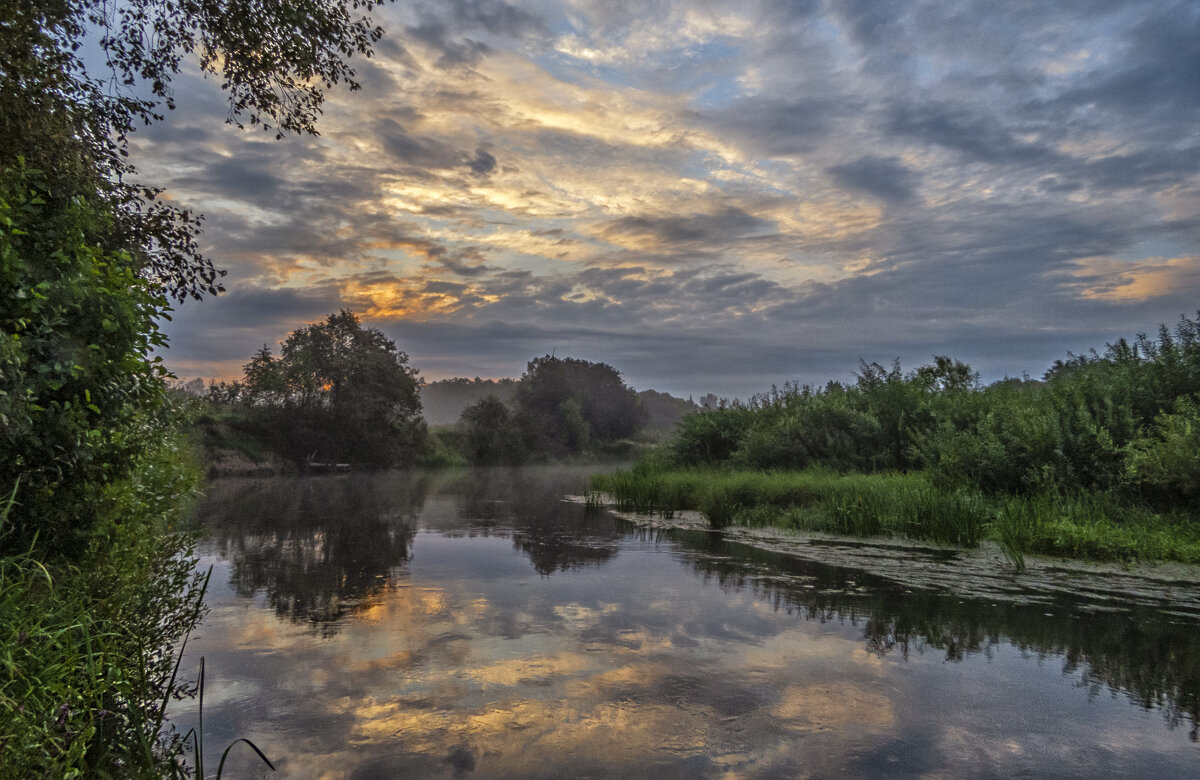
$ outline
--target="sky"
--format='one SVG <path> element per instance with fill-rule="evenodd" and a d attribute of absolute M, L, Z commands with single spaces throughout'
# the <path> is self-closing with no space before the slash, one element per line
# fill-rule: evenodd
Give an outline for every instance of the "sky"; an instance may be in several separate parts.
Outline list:
<path fill-rule="evenodd" d="M 554 354 L 610 363 L 637 389 L 746 398 L 775 384 L 852 379 L 860 359 L 915 368 L 944 353 L 968 362 L 987 379 L 1042 374 L 1053 360 L 1194 315 L 1200 307 L 1200 2 L 1094 0 L 897 2 L 892 0 L 687 2 L 442 0 L 392 5 L 375 14 L 386 33 L 371 59 L 355 59 L 362 90 L 331 92 L 315 139 L 229 127 L 219 80 L 188 70 L 175 81 L 178 110 L 132 140 L 142 177 L 206 216 L 202 247 L 227 274 L 224 295 L 179 305 L 165 329 L 172 342 L 165 361 L 180 377 L 236 378 L 255 349 L 345 307 L 395 340 L 424 378 L 519 376 L 532 357 Z"/>

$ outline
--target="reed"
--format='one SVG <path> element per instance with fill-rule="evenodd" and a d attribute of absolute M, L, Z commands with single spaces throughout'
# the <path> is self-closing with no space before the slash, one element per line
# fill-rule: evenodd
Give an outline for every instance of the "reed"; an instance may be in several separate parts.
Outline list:
<path fill-rule="evenodd" d="M 767 526 L 854 536 L 893 536 L 969 548 L 993 540 L 1016 569 L 1025 569 L 1025 554 L 1036 554 L 1096 560 L 1170 560 L 1200 564 L 1200 521 L 1186 513 L 1159 514 L 1106 493 L 1061 494 L 1046 492 L 1023 496 L 990 496 L 970 488 L 946 484 L 923 472 L 840 473 L 824 469 L 775 471 L 681 468 L 641 464 L 629 471 L 593 477 L 592 489 L 613 496 L 621 508 L 644 513 L 669 513 L 685 509 L 700 510 L 714 528 L 732 525 Z"/>

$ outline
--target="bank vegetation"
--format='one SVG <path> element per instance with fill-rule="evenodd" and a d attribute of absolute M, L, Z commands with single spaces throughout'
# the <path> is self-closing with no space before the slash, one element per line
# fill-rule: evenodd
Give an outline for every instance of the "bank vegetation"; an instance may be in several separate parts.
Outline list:
<path fill-rule="evenodd" d="M 637 511 L 701 510 L 712 525 L 766 525 L 860 536 L 886 534 L 964 546 L 994 540 L 1019 568 L 1027 553 L 1105 560 L 1169 560 L 1200 563 L 1200 322 L 1183 316 L 1177 326 L 1057 361 L 1040 380 L 1008 379 L 984 386 L 968 365 L 944 356 L 912 371 L 861 362 L 854 384 L 831 382 L 823 387 L 791 386 L 685 417 L 668 444 L 627 472 L 596 477 L 592 488 Z"/>

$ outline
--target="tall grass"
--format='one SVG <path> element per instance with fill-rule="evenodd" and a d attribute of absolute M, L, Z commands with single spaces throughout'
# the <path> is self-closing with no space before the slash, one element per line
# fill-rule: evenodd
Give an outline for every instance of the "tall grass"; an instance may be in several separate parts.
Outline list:
<path fill-rule="evenodd" d="M 643 513 L 698 509 L 714 528 L 732 525 L 771 526 L 860 537 L 881 535 L 931 541 L 943 545 L 974 547 L 985 541 L 994 541 L 1017 569 L 1024 569 L 1026 553 L 1099 560 L 1169 560 L 1200 563 L 1200 522 L 1186 514 L 1161 515 L 1104 493 L 1055 494 L 1043 493 L 1027 496 L 988 496 L 976 490 L 946 485 L 921 472 L 899 473 L 843 474 L 827 470 L 775 471 L 680 469 L 641 465 L 629 471 L 593 477 L 591 491 L 612 496 L 618 506 Z"/>
<path fill-rule="evenodd" d="M 175 677 L 175 645 L 202 614 L 203 581 L 193 572 L 189 538 L 170 528 L 181 497 L 191 491 L 196 474 L 182 461 L 182 453 L 169 444 L 142 461 L 131 479 L 111 484 L 97 496 L 102 518 L 84 556 L 67 559 L 44 557 L 36 546 L 0 558 L 0 778 L 151 777 L 186 775 L 180 759 L 182 740 L 163 727 L 166 702 L 187 688 Z M 8 513 L 0 510 L 0 534 Z M 8 501 L 20 501 L 19 486 Z"/>

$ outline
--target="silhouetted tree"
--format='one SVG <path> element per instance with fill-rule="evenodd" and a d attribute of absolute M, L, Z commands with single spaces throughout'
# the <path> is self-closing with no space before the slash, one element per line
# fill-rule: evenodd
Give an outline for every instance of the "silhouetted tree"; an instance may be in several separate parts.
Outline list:
<path fill-rule="evenodd" d="M 624 383 L 618 371 L 609 365 L 571 358 L 559 358 L 547 355 L 530 361 L 517 389 L 516 405 L 526 416 L 532 434 L 540 450 L 558 456 L 581 452 L 592 445 L 612 442 L 633 435 L 644 421 L 644 412 L 635 392 Z"/>
<path fill-rule="evenodd" d="M 344 310 L 321 322 L 295 330 L 281 345 L 280 357 L 274 357 L 265 345 L 246 363 L 244 381 L 233 385 L 217 386 L 215 397 L 240 404 L 274 429 L 273 437 L 282 440 L 289 455 L 298 461 L 315 453 L 320 457 L 376 465 L 388 465 L 411 459 L 423 431 L 419 418 L 420 404 L 416 370 L 408 366 L 408 356 L 378 329 L 363 327 L 354 313 Z"/>
<path fill-rule="evenodd" d="M 469 406 L 462 413 L 461 421 L 466 430 L 467 455 L 473 462 L 483 464 L 518 463 L 524 460 L 528 453 L 526 434 L 519 423 L 518 416 L 500 399 L 490 395 Z"/>

